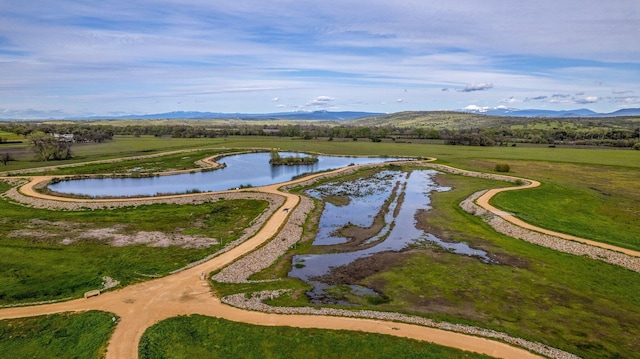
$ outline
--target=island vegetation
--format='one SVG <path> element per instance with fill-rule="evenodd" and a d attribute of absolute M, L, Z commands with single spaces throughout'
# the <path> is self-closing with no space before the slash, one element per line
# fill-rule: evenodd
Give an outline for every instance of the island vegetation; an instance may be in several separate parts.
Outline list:
<path fill-rule="evenodd" d="M 281 156 L 277 150 L 271 150 L 269 163 L 272 165 L 285 165 L 289 166 L 302 165 L 307 165 L 314 164 L 318 162 L 318 157 L 314 155 L 308 156 L 301 156 L 298 154 L 290 156 Z"/>

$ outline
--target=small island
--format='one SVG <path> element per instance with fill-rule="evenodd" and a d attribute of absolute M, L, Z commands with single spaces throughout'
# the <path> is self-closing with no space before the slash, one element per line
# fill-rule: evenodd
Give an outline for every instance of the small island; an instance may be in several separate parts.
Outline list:
<path fill-rule="evenodd" d="M 269 164 L 274 165 L 305 165 L 314 164 L 318 162 L 318 158 L 314 155 L 301 157 L 300 155 L 292 156 L 282 157 L 277 151 L 273 150 L 271 152 Z"/>

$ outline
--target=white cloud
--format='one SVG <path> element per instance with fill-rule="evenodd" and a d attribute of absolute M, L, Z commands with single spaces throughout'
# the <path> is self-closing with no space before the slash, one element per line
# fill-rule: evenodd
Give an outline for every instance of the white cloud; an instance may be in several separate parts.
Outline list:
<path fill-rule="evenodd" d="M 491 108 L 484 106 L 486 107 L 482 107 L 475 105 L 469 105 L 465 107 L 464 110 L 470 111 L 481 112 L 485 112 L 489 110 Z"/>
<path fill-rule="evenodd" d="M 335 100 L 334 98 L 327 96 L 318 96 L 318 97 L 310 101 L 305 105 L 308 106 L 315 106 L 324 107 L 328 106 L 331 102 Z"/>
<path fill-rule="evenodd" d="M 586 96 L 588 97 L 574 98 L 574 102 L 580 104 L 589 104 L 594 103 L 599 101 L 599 98 L 596 96 Z"/>
<path fill-rule="evenodd" d="M 465 88 L 456 90 L 459 92 L 470 92 L 487 90 L 493 88 L 493 83 L 481 82 L 479 83 L 474 83 L 468 84 Z"/>
<path fill-rule="evenodd" d="M 26 111 L 33 108 L 42 111 L 58 109 L 70 113 L 115 111 L 153 113 L 164 111 L 181 102 L 184 110 L 243 112 L 264 112 L 285 100 L 290 105 L 329 107 L 337 102 L 328 96 L 314 97 L 319 93 L 329 93 L 342 100 L 340 104 L 367 110 L 381 110 L 380 99 L 387 98 L 393 89 L 408 88 L 401 101 L 387 103 L 383 110 L 406 109 L 408 102 L 418 110 L 457 108 L 466 103 L 511 103 L 512 99 L 543 100 L 546 105 L 559 108 L 578 103 L 612 107 L 621 102 L 606 96 L 635 98 L 624 93 L 639 93 L 640 48 L 628 45 L 637 42 L 638 12 L 637 0 L 592 1 L 568 0 L 510 4 L 501 0 L 444 2 L 409 0 L 396 3 L 374 0 L 362 5 L 328 0 L 321 2 L 262 1 L 252 0 L 233 2 L 162 0 L 161 5 L 120 0 L 95 3 L 72 0 L 60 0 L 27 7 L 20 2 L 5 2 L 0 17 L 0 107 Z M 551 96 L 552 91 L 571 96 Z"/>

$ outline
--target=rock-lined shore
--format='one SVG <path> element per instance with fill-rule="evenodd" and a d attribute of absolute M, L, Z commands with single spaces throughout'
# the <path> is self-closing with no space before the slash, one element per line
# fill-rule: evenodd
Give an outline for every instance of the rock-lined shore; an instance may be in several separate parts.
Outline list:
<path fill-rule="evenodd" d="M 301 195 L 301 200 L 297 207 L 293 209 L 286 223 L 275 238 L 257 250 L 234 262 L 220 271 L 212 277 L 215 281 L 227 283 L 244 283 L 249 282 L 248 277 L 265 269 L 271 265 L 301 238 L 303 230 L 303 225 L 309 212 L 313 209 L 314 205 L 311 199 Z"/>
<path fill-rule="evenodd" d="M 513 337 L 501 332 L 471 326 L 434 321 L 430 319 L 391 312 L 368 311 L 352 311 L 332 308 L 298 307 L 275 307 L 264 304 L 264 300 L 276 298 L 288 290 L 277 290 L 252 293 L 244 293 L 231 295 L 221 299 L 224 303 L 244 309 L 279 314 L 306 314 L 366 318 L 415 324 L 446 330 L 500 340 L 526 349 L 533 352 L 555 359 L 575 359 L 580 357 L 570 353 L 539 343 Z M 226 267 L 212 277 L 215 281 L 227 283 L 249 283 L 249 277 L 268 267 L 298 241 L 302 235 L 302 226 L 308 214 L 313 208 L 313 201 L 302 195 L 300 203 L 292 212 L 283 228 L 277 236 L 264 246 Z M 310 184 L 321 178 L 327 178 L 331 175 L 316 178 L 296 184 L 297 186 Z M 505 176 L 499 176 L 501 180 L 516 182 L 516 178 Z M 475 174 L 473 172 L 463 171 L 465 175 Z M 340 175 L 354 171 L 345 170 Z"/>
<path fill-rule="evenodd" d="M 29 207 L 53 210 L 64 210 L 75 211 L 86 210 L 109 209 L 131 206 L 136 206 L 161 203 L 168 204 L 199 204 L 221 200 L 242 199 L 260 199 L 269 201 L 270 206 L 279 206 L 285 201 L 283 197 L 262 192 L 242 190 L 244 191 L 235 191 L 191 194 L 151 197 L 147 197 L 136 199 L 118 199 L 99 201 L 88 199 L 85 201 L 76 202 L 52 200 L 22 195 L 17 188 L 27 182 L 24 180 L 11 179 L 11 182 L 5 178 L 4 181 L 15 186 L 1 195 L 1 197 L 19 204 Z"/>

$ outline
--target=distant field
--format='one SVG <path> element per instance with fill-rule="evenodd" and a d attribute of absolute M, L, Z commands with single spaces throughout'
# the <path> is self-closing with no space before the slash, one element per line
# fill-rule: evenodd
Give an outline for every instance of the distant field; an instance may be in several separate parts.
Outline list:
<path fill-rule="evenodd" d="M 524 117 L 492 116 L 488 115 L 445 111 L 407 111 L 387 115 L 363 118 L 347 121 L 349 125 L 364 126 L 392 126 L 404 128 L 415 128 L 419 127 L 426 128 L 458 130 L 459 129 L 502 127 L 510 128 L 550 129 L 559 128 L 573 129 L 582 128 L 625 128 L 632 129 L 640 123 L 640 117 L 570 118 Z"/>
<path fill-rule="evenodd" d="M 10 132 L 0 131 L 0 138 L 10 141 L 17 141 L 24 140 L 24 137 Z"/>
<path fill-rule="evenodd" d="M 627 149 L 601 149 L 565 147 L 549 148 L 545 145 L 520 145 L 516 147 L 498 147 L 456 146 L 436 144 L 425 140 L 413 140 L 408 143 L 383 142 L 375 143 L 365 139 L 357 141 L 348 140 L 338 141 L 329 141 L 325 139 L 307 140 L 277 137 L 262 137 L 254 136 L 242 137 L 236 136 L 208 139 L 186 139 L 158 138 L 151 136 L 116 136 L 114 140 L 99 144 L 83 144 L 73 146 L 74 159 L 66 161 L 35 162 L 28 157 L 11 162 L 6 166 L 0 167 L 2 171 L 89 161 L 157 153 L 175 150 L 197 148 L 279 148 L 284 150 L 305 151 L 313 151 L 329 154 L 359 155 L 416 156 L 438 157 L 442 162 L 465 165 L 472 158 L 527 160 L 607 165 L 640 168 L 640 152 Z"/>

